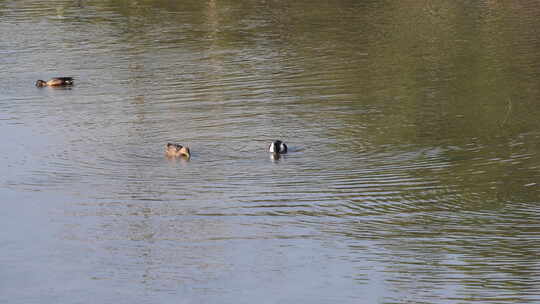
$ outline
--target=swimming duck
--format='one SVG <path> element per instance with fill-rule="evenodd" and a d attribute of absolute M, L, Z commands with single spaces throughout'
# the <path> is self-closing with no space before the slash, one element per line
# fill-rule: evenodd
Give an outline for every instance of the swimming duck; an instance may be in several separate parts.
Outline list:
<path fill-rule="evenodd" d="M 53 78 L 48 81 L 41 80 L 37 80 L 35 85 L 38 87 L 53 86 L 69 86 L 73 85 L 73 78 L 71 77 L 57 77 Z"/>
<path fill-rule="evenodd" d="M 190 158 L 190 151 L 189 147 L 185 147 L 179 144 L 167 143 L 165 150 L 165 154 L 170 157 L 175 157 L 184 156 L 188 158 Z"/>
<path fill-rule="evenodd" d="M 277 141 L 273 141 L 269 146 L 268 151 L 269 152 L 277 154 L 286 154 L 288 149 L 286 144 L 279 140 L 275 140 Z"/>

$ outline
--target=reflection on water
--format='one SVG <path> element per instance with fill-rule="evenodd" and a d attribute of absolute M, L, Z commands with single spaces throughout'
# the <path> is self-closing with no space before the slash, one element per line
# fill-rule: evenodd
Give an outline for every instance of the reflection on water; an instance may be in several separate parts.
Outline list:
<path fill-rule="evenodd" d="M 538 113 L 538 35 L 540 7 L 533 2 L 443 1 L 436 3 L 327 2 L 223 1 L 172 2 L 155 0 L 123 2 L 96 0 L 36 2 L 0 0 L 0 133 L 4 141 L 0 161 L 4 170 L 0 177 L 0 192 L 4 208 L 0 238 L 0 303 L 67 302 L 92 296 L 99 302 L 136 303 L 174 302 L 197 303 L 279 302 L 326 303 L 333 301 L 353 303 L 523 303 L 540 301 L 538 253 L 540 248 L 537 205 L 540 174 Z M 74 76 L 76 85 L 70 89 L 34 88 L 34 81 L 56 76 Z M 192 159 L 167 159 L 162 148 L 169 141 L 191 147 Z M 288 142 L 291 152 L 278 158 L 265 151 L 269 143 L 277 138 Z"/>

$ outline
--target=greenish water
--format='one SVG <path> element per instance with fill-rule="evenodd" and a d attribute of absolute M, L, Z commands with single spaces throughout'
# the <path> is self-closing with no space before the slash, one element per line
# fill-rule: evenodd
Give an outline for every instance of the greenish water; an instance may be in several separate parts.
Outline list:
<path fill-rule="evenodd" d="M 0 0 L 0 168 L 0 303 L 514 303 L 540 302 L 540 154 L 540 85 L 540 4 L 530 1 L 435 1 L 429 2 L 375 1 L 68 1 Z M 74 76 L 76 85 L 70 89 L 35 88 L 34 81 L 56 76 Z M 168 141 L 191 146 L 191 161 L 166 159 L 162 150 Z M 276 161 L 264 150 L 273 139 L 286 140 L 291 152 Z"/>

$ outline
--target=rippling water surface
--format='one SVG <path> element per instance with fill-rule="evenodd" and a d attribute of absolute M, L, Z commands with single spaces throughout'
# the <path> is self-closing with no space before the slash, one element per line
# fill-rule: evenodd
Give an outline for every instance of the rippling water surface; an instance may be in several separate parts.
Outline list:
<path fill-rule="evenodd" d="M 0 135 L 2 139 L 0 186 L 0 303 L 526 303 L 540 302 L 540 216 L 539 212 L 540 150 L 540 85 L 540 5 L 533 1 L 436 1 L 432 2 L 330 1 L 214 1 L 0 0 Z M 77 85 L 66 89 L 35 88 L 34 80 L 73 75 Z M 191 146 L 192 160 L 164 158 L 163 149 L 167 141 Z M 275 160 L 264 149 L 274 139 L 286 140 L 292 152 Z"/>

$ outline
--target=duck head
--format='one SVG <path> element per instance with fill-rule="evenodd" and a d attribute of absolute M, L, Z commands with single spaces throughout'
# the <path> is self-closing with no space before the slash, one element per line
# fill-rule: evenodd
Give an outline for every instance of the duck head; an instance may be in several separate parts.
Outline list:
<path fill-rule="evenodd" d="M 35 84 L 37 88 L 38 87 L 42 87 L 47 86 L 47 82 L 43 80 L 37 80 Z"/>

